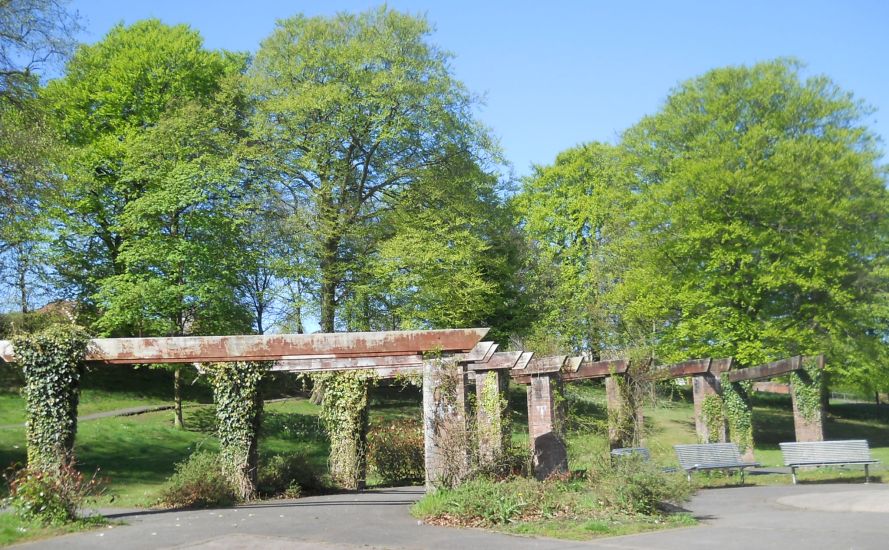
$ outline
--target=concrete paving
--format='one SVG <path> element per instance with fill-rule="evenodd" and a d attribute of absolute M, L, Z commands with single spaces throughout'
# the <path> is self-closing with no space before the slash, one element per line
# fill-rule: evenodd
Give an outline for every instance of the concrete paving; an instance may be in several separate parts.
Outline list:
<path fill-rule="evenodd" d="M 182 548 L 206 550 L 259 548 L 268 549 L 318 549 L 325 550 L 364 548 L 520 549 L 692 549 L 696 548 L 741 549 L 881 549 L 889 547 L 889 485 L 832 484 L 764 487 L 742 487 L 701 491 L 687 507 L 701 520 L 701 526 L 583 542 L 511 536 L 474 529 L 456 529 L 423 525 L 409 515 L 409 506 L 423 494 L 420 488 L 383 489 L 357 494 L 330 495 L 286 501 L 271 501 L 230 509 L 180 512 L 108 511 L 109 518 L 129 524 L 26 544 L 20 548 L 97 549 L 131 549 Z"/>

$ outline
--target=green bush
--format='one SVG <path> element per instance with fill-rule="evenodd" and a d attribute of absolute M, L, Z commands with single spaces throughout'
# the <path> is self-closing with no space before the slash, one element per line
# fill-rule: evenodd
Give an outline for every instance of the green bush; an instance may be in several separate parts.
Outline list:
<path fill-rule="evenodd" d="M 651 515 L 657 512 L 662 503 L 682 504 L 692 497 L 694 489 L 680 474 L 663 472 L 661 467 L 636 455 L 628 455 L 617 460 L 612 464 L 609 460 L 604 460 L 594 466 L 588 473 L 588 478 L 607 507 L 615 511 L 631 514 Z"/>
<path fill-rule="evenodd" d="M 175 473 L 169 480 L 160 497 L 160 504 L 167 507 L 184 508 L 193 508 L 227 506 L 234 504 L 237 500 L 235 490 L 229 481 L 223 473 L 221 462 L 217 454 L 206 452 L 198 452 L 193 454 L 186 460 L 177 464 Z"/>
<path fill-rule="evenodd" d="M 425 475 L 424 437 L 422 423 L 412 420 L 395 420 L 383 426 L 376 426 L 368 432 L 368 461 L 371 468 L 387 484 L 392 484 L 423 480 Z"/>
<path fill-rule="evenodd" d="M 267 459 L 261 459 L 258 478 L 258 488 L 260 493 L 265 496 L 278 496 L 286 498 L 298 498 L 304 490 L 312 491 L 323 489 L 322 478 L 316 467 L 308 462 L 304 456 L 297 454 L 292 455 L 273 455 Z"/>
<path fill-rule="evenodd" d="M 20 518 L 29 521 L 34 521 L 47 525 L 61 525 L 78 519 L 78 513 L 88 499 L 101 493 L 103 489 L 103 483 L 94 476 L 88 479 L 68 461 L 55 469 L 25 468 L 17 471 L 11 470 L 7 475 L 9 494 L 5 503 L 13 509 Z"/>

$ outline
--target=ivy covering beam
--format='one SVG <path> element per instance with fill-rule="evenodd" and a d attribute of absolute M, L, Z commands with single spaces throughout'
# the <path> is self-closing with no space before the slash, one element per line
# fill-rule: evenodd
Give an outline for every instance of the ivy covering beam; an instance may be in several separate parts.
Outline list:
<path fill-rule="evenodd" d="M 89 362 L 111 364 L 261 361 L 294 359 L 304 357 L 322 359 L 403 355 L 412 355 L 432 351 L 444 353 L 466 353 L 472 351 L 488 331 L 487 327 L 486 328 L 416 331 L 362 332 L 340 333 L 214 336 L 139 338 L 103 338 L 90 340 L 85 360 Z M 0 358 L 8 363 L 16 361 L 11 343 L 3 339 L 0 343 Z M 487 347 L 478 359 L 482 359 L 487 352 Z"/>

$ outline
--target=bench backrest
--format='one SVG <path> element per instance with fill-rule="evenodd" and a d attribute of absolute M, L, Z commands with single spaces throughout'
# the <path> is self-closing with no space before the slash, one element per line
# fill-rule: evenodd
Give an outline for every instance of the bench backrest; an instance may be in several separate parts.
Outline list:
<path fill-rule="evenodd" d="M 723 465 L 734 465 L 743 463 L 736 443 L 711 443 L 709 444 L 697 444 L 673 445 L 681 466 L 685 470 L 697 468 L 714 468 Z"/>
<path fill-rule="evenodd" d="M 810 463 L 815 464 L 824 462 L 861 461 L 868 461 L 872 460 L 867 440 L 843 440 L 841 441 L 799 442 L 780 443 L 785 465 Z"/>
<path fill-rule="evenodd" d="M 614 457 L 622 457 L 634 455 L 640 456 L 644 460 L 646 461 L 650 460 L 650 453 L 648 449 L 644 447 L 631 447 L 627 448 L 618 448 L 611 450 L 611 455 Z"/>

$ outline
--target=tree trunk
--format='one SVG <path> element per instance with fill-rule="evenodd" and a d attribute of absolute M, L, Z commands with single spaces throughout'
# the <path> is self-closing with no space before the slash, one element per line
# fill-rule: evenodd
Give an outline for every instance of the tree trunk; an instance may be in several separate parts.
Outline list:
<path fill-rule="evenodd" d="M 335 331 L 336 298 L 336 292 L 339 280 L 337 276 L 338 264 L 337 252 L 339 247 L 340 238 L 335 236 L 325 239 L 320 260 L 321 276 L 321 298 L 320 327 L 322 332 L 331 333 Z"/>
<path fill-rule="evenodd" d="M 180 429 L 184 428 L 182 407 L 181 384 L 181 367 L 176 367 L 174 371 L 174 427 Z"/>

